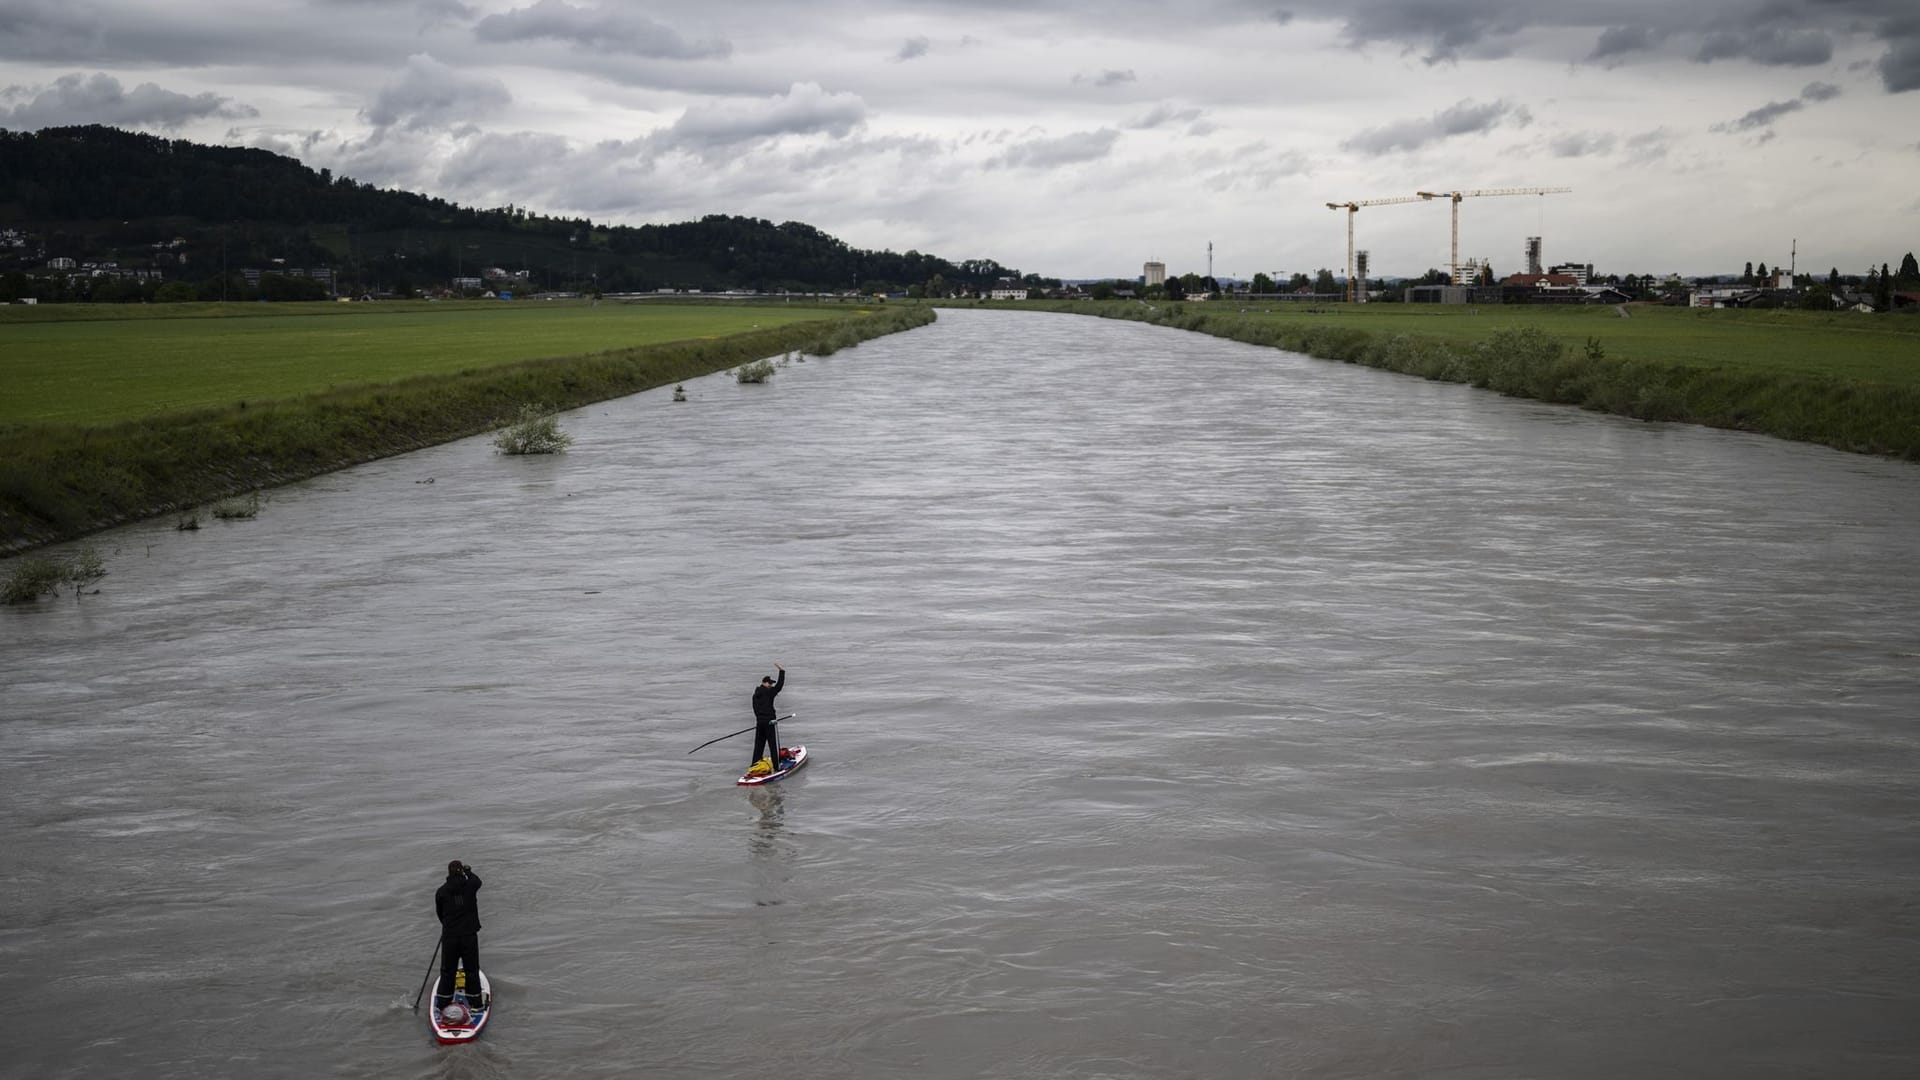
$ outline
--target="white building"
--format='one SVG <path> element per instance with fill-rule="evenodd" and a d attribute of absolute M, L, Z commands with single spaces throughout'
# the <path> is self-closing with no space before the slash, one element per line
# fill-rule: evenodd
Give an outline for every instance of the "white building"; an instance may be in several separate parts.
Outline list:
<path fill-rule="evenodd" d="M 1164 285 L 1166 280 L 1166 268 L 1164 263 L 1156 261 L 1146 261 L 1143 267 L 1144 285 L 1149 288 Z"/>
<path fill-rule="evenodd" d="M 1591 264 L 1564 263 L 1555 265 L 1549 268 L 1548 272 L 1552 274 L 1568 275 L 1576 279 L 1577 284 L 1583 286 L 1587 285 L 1592 274 L 1593 268 Z"/>

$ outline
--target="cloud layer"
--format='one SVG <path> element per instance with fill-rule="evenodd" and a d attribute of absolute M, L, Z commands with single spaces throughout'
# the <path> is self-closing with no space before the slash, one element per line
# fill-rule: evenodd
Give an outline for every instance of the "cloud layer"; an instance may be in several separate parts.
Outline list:
<path fill-rule="evenodd" d="M 0 91 L 0 103 L 16 102 L 0 111 L 0 126 L 26 130 L 55 126 L 89 124 L 176 129 L 192 121 L 212 118 L 241 119 L 258 115 L 252 107 L 232 103 L 228 97 L 207 92 L 190 95 L 168 90 L 148 81 L 127 92 L 117 78 L 102 72 L 87 76 L 76 73 L 63 76 L 44 86 L 9 86 Z"/>
<path fill-rule="evenodd" d="M 1740 251 L 1775 206 L 1831 206 L 1834 173 L 1845 166 L 1851 200 L 1909 208 L 1913 140 L 1904 136 L 1920 82 L 1920 11 L 1908 0 L 1622 0 L 1599 6 L 1502 0 L 1195 0 L 1177 12 L 1150 0 L 1042 0 L 1021 4 L 921 0 L 884 9 L 837 0 L 674 7 L 594 0 L 220 0 L 167 8 L 133 0 L 0 0 L 0 123 L 13 129 L 96 122 L 277 149 L 357 179 L 456 199 L 640 223 L 727 212 L 807 221 L 865 246 L 914 247 L 1073 275 L 1116 272 L 1152 249 L 1172 259 L 1208 238 L 1247 252 L 1241 270 L 1314 267 L 1344 258 L 1344 230 L 1329 222 L 1325 202 L 1399 195 L 1427 186 L 1576 186 L 1577 196 L 1552 200 L 1566 253 L 1676 268 Z M 1362 217 L 1378 268 L 1417 273 L 1445 258 L 1443 229 L 1411 207 Z M 1821 220 L 1822 235 L 1864 260 L 1885 235 L 1920 225 Z M 1516 209 L 1487 204 L 1472 217 L 1495 252 L 1510 247 L 1501 222 Z M 1659 192 L 1619 213 L 1620 192 Z M 1723 197 L 1737 183 L 1752 201 Z"/>

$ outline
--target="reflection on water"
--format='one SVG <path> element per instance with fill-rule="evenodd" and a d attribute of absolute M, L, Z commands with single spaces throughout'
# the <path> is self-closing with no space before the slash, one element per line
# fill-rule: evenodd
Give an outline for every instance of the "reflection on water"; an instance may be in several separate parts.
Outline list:
<path fill-rule="evenodd" d="M 567 414 L 571 454 L 515 461 L 472 439 L 288 488 L 257 519 L 177 534 L 164 521 L 99 537 L 111 573 L 85 602 L 0 608 L 0 1073 L 10 1076 L 739 1076 L 777 1046 L 782 1077 L 1913 1076 L 1920 1068 L 1913 972 L 1920 969 L 1918 793 L 1920 469 L 1760 438 L 1602 417 L 1149 327 L 1060 317 L 955 310 L 934 326 L 786 370 L 761 387 L 712 378 Z M 420 872 L 457 855 L 484 869 L 487 960 L 501 1003 L 481 1046 L 440 1052 L 405 1003 L 436 930 Z M 741 790 L 733 741 L 689 757 L 687 748 L 739 725 L 743 677 L 774 651 L 807 676 L 781 696 L 819 760 L 788 781 Z M 291 971 L 310 981 L 301 1009 L 273 1008 Z"/>

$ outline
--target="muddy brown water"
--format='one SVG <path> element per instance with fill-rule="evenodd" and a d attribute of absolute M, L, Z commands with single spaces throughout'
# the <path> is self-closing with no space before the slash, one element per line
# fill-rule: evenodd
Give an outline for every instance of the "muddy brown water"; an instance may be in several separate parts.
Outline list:
<path fill-rule="evenodd" d="M 96 595 L 0 610 L 0 1074 L 9 1077 L 1272 1077 L 1912 1076 L 1920 1073 L 1920 732 L 1920 468 L 1758 437 L 1599 416 L 1142 325 L 1059 316 L 953 310 L 933 326 L 786 368 L 764 387 L 714 377 L 568 413 L 571 454 L 516 461 L 472 439 L 276 490 L 258 518 L 179 533 L 163 520 L 96 537 L 111 569 Z M 430 895 L 455 856 L 484 876 L 482 952 L 500 1007 L 478 1046 L 438 1049 L 409 1005 L 436 939 Z M 817 755 L 804 773 L 766 790 L 737 789 L 744 739 L 685 751 L 748 722 L 749 691 L 776 660 L 789 668 L 784 734 Z"/>

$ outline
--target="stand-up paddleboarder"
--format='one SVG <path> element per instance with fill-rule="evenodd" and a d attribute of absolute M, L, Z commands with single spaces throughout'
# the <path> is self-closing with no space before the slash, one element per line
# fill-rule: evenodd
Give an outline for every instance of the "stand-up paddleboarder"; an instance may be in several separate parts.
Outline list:
<path fill-rule="evenodd" d="M 766 756 L 777 771 L 779 748 L 774 700 L 784 685 L 784 667 L 776 662 L 775 666 L 779 674 L 778 679 L 764 676 L 753 694 L 752 702 L 756 721 L 754 751 L 749 765 L 756 763 L 762 759 L 762 745 L 766 747 Z"/>
<path fill-rule="evenodd" d="M 466 973 L 468 1007 L 483 1007 L 484 1001 L 478 959 L 478 933 L 481 928 L 477 908 L 477 895 L 482 883 L 473 869 L 457 859 L 449 863 L 447 878 L 435 894 L 435 909 L 442 926 L 442 969 L 435 1005 L 443 1007 L 453 999 L 456 969 L 463 967 Z"/>

